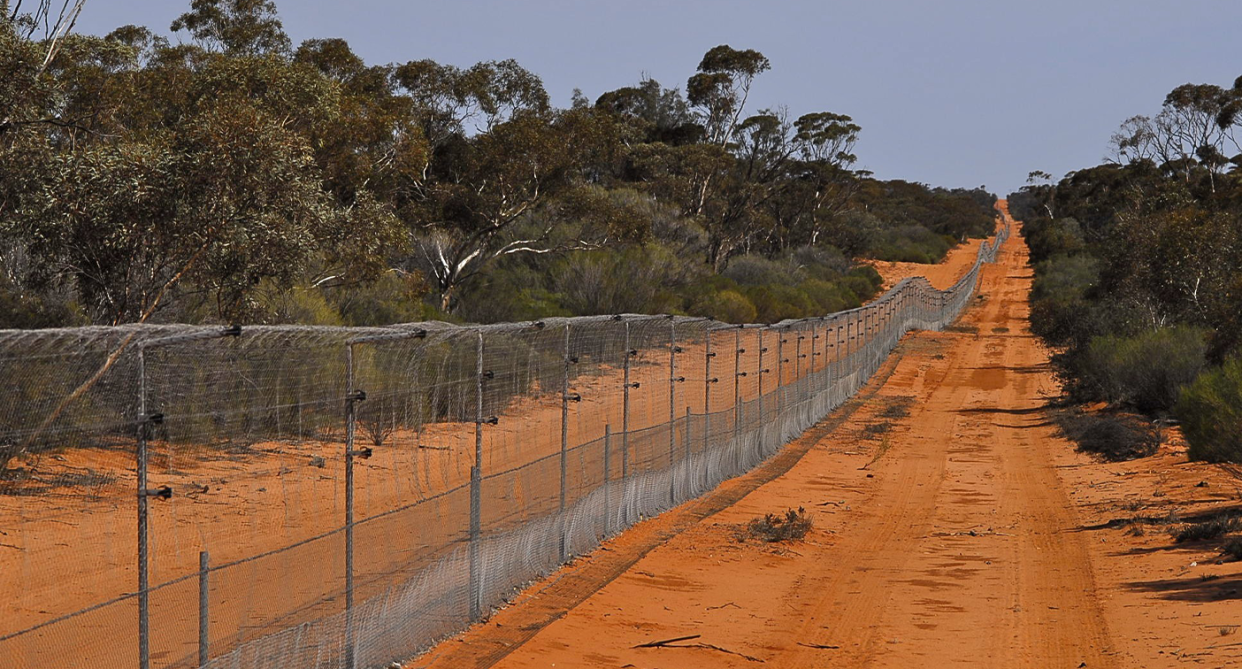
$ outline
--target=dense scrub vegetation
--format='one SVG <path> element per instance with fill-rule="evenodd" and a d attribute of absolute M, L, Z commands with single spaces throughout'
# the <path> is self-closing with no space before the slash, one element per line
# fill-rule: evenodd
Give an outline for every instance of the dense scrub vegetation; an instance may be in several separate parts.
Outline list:
<path fill-rule="evenodd" d="M 1170 92 L 1156 118 L 1136 117 L 1127 120 L 1112 140 L 1113 158 L 1105 164 L 1073 172 L 1054 184 L 1049 175 L 1036 171 L 1025 188 L 1009 197 L 1011 212 L 1022 221 L 1036 275 L 1032 298 L 1032 328 L 1057 350 L 1053 360 L 1073 401 L 1104 401 L 1154 417 L 1173 417 L 1184 425 L 1193 458 L 1242 461 L 1242 375 L 1239 371 L 1242 340 L 1242 147 L 1236 134 L 1242 122 L 1242 80 L 1229 87 L 1187 84 Z"/>
<path fill-rule="evenodd" d="M 480 321 L 631 311 L 706 315 L 735 322 L 806 316 L 853 306 L 876 293 L 879 277 L 851 261 L 860 256 L 924 262 L 938 260 L 953 243 L 991 230 L 993 197 L 981 189 L 953 191 L 874 179 L 854 167 L 859 126 L 847 115 L 822 111 L 791 118 L 784 111 L 747 109 L 748 90 L 771 65 L 761 52 L 721 46 L 709 50 L 681 90 L 647 79 L 590 100 L 578 93 L 568 108 L 554 107 L 538 76 L 513 61 L 491 61 L 464 68 L 424 60 L 378 65 L 366 63 L 341 39 L 312 39 L 293 46 L 270 0 L 196 0 L 170 28 L 186 40 L 179 44 L 143 26 L 122 26 L 103 38 L 73 34 L 45 2 L 30 8 L 0 0 L 0 328 L 145 321 L 378 324 L 431 318 Z"/>

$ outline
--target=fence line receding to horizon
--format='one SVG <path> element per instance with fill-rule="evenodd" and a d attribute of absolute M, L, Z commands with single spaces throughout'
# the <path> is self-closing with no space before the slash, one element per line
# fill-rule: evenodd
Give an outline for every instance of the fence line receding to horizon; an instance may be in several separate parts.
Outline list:
<path fill-rule="evenodd" d="M 421 323 L 381 328 L 132 326 L 0 332 L 0 376 L 7 391 L 0 409 L 0 651 L 0 666 L 20 669 L 49 667 L 370 668 L 409 658 L 502 605 L 523 586 L 620 531 L 755 467 L 861 389 L 908 330 L 945 328 L 972 299 L 983 262 L 992 262 L 1009 229 L 981 245 L 975 265 L 949 290 L 938 291 L 922 278 L 905 279 L 864 308 L 766 326 L 731 326 L 693 317 L 620 315 L 479 326 Z"/>

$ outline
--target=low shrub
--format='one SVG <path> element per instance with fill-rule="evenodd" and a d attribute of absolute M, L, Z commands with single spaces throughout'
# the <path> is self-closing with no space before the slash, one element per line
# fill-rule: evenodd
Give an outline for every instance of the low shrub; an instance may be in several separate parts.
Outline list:
<path fill-rule="evenodd" d="M 774 323 L 787 319 L 795 319 L 820 315 L 816 303 L 804 292 L 793 286 L 777 284 L 768 284 L 747 289 L 746 295 L 756 307 L 759 322 Z"/>
<path fill-rule="evenodd" d="M 1162 414 L 1172 411 L 1178 400 L 1182 387 L 1192 382 L 1206 365 L 1207 330 L 1188 326 L 1175 326 L 1142 333 L 1132 337 L 1109 335 L 1093 339 L 1087 352 L 1086 371 L 1100 387 L 1108 401 L 1127 405 L 1147 414 Z"/>
<path fill-rule="evenodd" d="M 812 520 L 807 514 L 804 508 L 800 507 L 796 510 L 789 509 L 783 514 L 768 513 L 761 518 L 752 519 L 747 526 L 747 531 L 750 537 L 757 538 L 770 543 L 790 541 L 803 539 L 809 532 L 812 526 Z"/>
<path fill-rule="evenodd" d="M 898 396 L 890 399 L 879 415 L 884 418 L 889 419 L 900 419 L 905 418 L 910 414 L 910 409 L 915 402 L 915 398 L 910 396 Z"/>
<path fill-rule="evenodd" d="M 818 310 L 821 314 L 828 314 L 858 307 L 861 303 L 855 294 L 837 282 L 815 279 L 811 279 L 802 283 L 799 288 L 816 303 Z"/>
<path fill-rule="evenodd" d="M 951 236 L 938 234 L 922 226 L 900 226 L 885 230 L 879 234 L 870 251 L 871 256 L 880 260 L 929 264 L 941 261 L 957 241 Z"/>
<path fill-rule="evenodd" d="M 1173 533 L 1174 539 L 1178 543 L 1213 540 L 1223 536 L 1242 527 L 1242 519 L 1235 512 L 1223 512 L 1203 521 L 1182 526 Z"/>
<path fill-rule="evenodd" d="M 847 273 L 840 281 L 841 285 L 855 295 L 861 302 L 870 299 L 878 293 L 883 284 L 883 279 L 876 269 L 870 266 L 860 266 Z"/>
<path fill-rule="evenodd" d="M 1071 410 L 1058 413 L 1054 417 L 1064 436 L 1074 442 L 1080 452 L 1089 453 L 1110 461 L 1125 461 L 1153 455 L 1157 450 L 1161 441 L 1159 432 L 1146 422 L 1136 417 L 1116 414 L 1089 414 Z"/>
<path fill-rule="evenodd" d="M 779 284 L 788 285 L 797 283 L 800 278 L 796 266 L 786 261 L 769 259 L 761 256 L 751 255 L 742 255 L 730 260 L 721 275 L 734 281 L 741 285 L 754 286 L 769 284 Z"/>
<path fill-rule="evenodd" d="M 1030 251 L 1031 261 L 1038 263 L 1058 255 L 1066 256 L 1078 253 L 1086 249 L 1081 225 L 1074 218 L 1066 217 L 1054 219 L 1040 217 L 1026 221 L 1023 231 Z"/>
<path fill-rule="evenodd" d="M 891 422 L 885 421 L 867 424 L 862 431 L 863 438 L 870 440 L 880 437 L 890 431 L 893 426 Z"/>
<path fill-rule="evenodd" d="M 727 289 L 709 295 L 696 303 L 691 309 L 691 315 L 710 317 L 722 322 L 736 324 L 751 323 L 755 321 L 758 313 L 754 304 L 744 295 L 732 289 Z"/>
<path fill-rule="evenodd" d="M 1225 543 L 1222 547 L 1221 551 L 1223 555 L 1233 559 L 1242 561 L 1242 537 L 1234 537 Z"/>
<path fill-rule="evenodd" d="M 1234 358 L 1220 367 L 1203 373 L 1182 391 L 1175 411 L 1189 445 L 1189 455 L 1192 459 L 1219 462 L 1242 462 L 1242 358 Z"/>
<path fill-rule="evenodd" d="M 1099 261 L 1087 255 L 1058 255 L 1037 264 L 1031 294 L 1031 300 L 1051 299 L 1065 302 L 1080 299 L 1099 281 Z"/>
<path fill-rule="evenodd" d="M 19 290 L 10 284 L 0 272 L 0 329 L 15 328 L 21 329 L 77 326 L 86 324 L 90 321 L 79 305 L 68 297 L 52 292 L 37 294 Z"/>

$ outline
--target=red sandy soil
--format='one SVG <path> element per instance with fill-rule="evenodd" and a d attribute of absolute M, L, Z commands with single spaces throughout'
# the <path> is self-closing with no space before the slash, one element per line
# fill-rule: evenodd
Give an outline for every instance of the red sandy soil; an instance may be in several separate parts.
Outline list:
<path fill-rule="evenodd" d="M 635 668 L 740 667 L 1157 667 L 1242 666 L 1242 563 L 1220 560 L 1218 542 L 1175 544 L 1162 520 L 1240 507 L 1242 484 L 1236 469 L 1188 462 L 1176 437 L 1154 457 L 1107 465 L 1075 452 L 1050 421 L 1044 407 L 1059 391 L 1048 364 L 1048 353 L 1029 332 L 1027 298 L 1031 283 L 1026 247 L 1016 234 L 1002 250 L 998 264 L 985 267 L 977 303 L 947 332 L 910 335 L 857 399 L 849 403 L 756 470 L 628 531 L 524 592 L 511 606 L 406 666 L 411 667 L 631 667 Z M 798 507 L 806 508 L 815 524 L 803 542 L 767 544 L 745 536 L 744 527 L 753 518 Z M 693 637 L 658 648 L 637 646 L 680 637 Z M 891 408 L 909 403 L 908 415 Z"/>

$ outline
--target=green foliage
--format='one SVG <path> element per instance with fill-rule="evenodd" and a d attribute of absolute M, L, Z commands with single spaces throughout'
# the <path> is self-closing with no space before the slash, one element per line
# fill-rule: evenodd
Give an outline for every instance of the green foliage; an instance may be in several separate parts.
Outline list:
<path fill-rule="evenodd" d="M 1182 391 L 1176 407 L 1176 414 L 1189 445 L 1190 458 L 1218 462 L 1242 462 L 1242 358 L 1233 358 L 1221 366 L 1203 373 Z"/>
<path fill-rule="evenodd" d="M 890 227 L 912 226 L 925 228 L 937 235 L 947 235 L 957 240 L 985 237 L 995 229 L 994 196 L 981 188 L 972 190 L 935 188 L 899 180 L 881 181 L 865 179 L 855 197 L 854 206 L 863 207 Z"/>
<path fill-rule="evenodd" d="M 829 281 L 818 279 L 809 279 L 800 284 L 799 288 L 804 293 L 816 304 L 815 308 L 818 314 L 828 314 L 857 307 L 861 304 L 859 297 L 842 281 Z"/>
<path fill-rule="evenodd" d="M 1050 300 L 1060 303 L 1068 303 L 1082 300 L 1090 289 L 1099 282 L 1099 261 L 1089 256 L 1081 255 L 1056 255 L 1045 260 L 1036 265 L 1036 275 L 1030 296 L 1033 301 Z"/>
<path fill-rule="evenodd" d="M 190 11 L 182 15 L 172 23 L 171 29 L 175 31 L 188 30 L 196 40 L 213 48 L 219 48 L 229 52 L 252 54 L 276 51 L 287 51 L 290 47 L 290 42 L 276 14 L 275 4 L 270 0 L 192 0 Z"/>
<path fill-rule="evenodd" d="M 1030 251 L 1030 259 L 1032 263 L 1039 263 L 1057 256 L 1072 256 L 1085 251 L 1086 247 L 1081 228 L 1074 218 L 1051 219 L 1047 218 L 1037 218 L 1023 223 L 1023 233 Z"/>
<path fill-rule="evenodd" d="M 953 246 L 969 237 L 986 237 L 995 228 L 994 196 L 982 190 L 947 190 L 901 181 L 881 181 L 862 179 L 853 198 L 853 206 L 862 208 L 843 213 L 825 231 L 829 242 L 854 255 L 865 255 L 879 260 L 925 263 L 939 262 Z"/>
<path fill-rule="evenodd" d="M 427 289 L 420 276 L 389 271 L 385 273 L 376 281 L 331 291 L 334 307 L 339 311 L 343 324 L 355 326 L 376 326 L 432 320 L 453 320 L 424 301 Z"/>
<path fill-rule="evenodd" d="M 922 226 L 902 226 L 881 230 L 871 244 L 868 255 L 879 260 L 930 264 L 939 262 L 955 244 L 955 240 L 951 237 L 937 234 Z"/>
<path fill-rule="evenodd" d="M 732 289 L 727 289 L 709 295 L 701 301 L 692 306 L 690 310 L 690 315 L 710 317 L 722 322 L 734 324 L 755 323 L 758 317 L 758 310 L 748 297 Z"/>
<path fill-rule="evenodd" d="M 24 329 L 57 327 L 88 324 L 89 320 L 77 304 L 54 292 L 49 291 L 25 292 L 17 290 L 4 278 L 0 276 L 0 329 Z"/>
<path fill-rule="evenodd" d="M 1096 306 L 1087 299 L 1088 291 L 1099 282 L 1099 262 L 1086 255 L 1067 256 L 1059 255 L 1037 263 L 1031 296 L 1031 324 L 1033 332 L 1055 346 L 1067 346 L 1077 343 L 1089 342 L 1092 337 L 1108 329 L 1100 323 L 1104 316 Z"/>
<path fill-rule="evenodd" d="M 1206 364 L 1206 331 L 1201 328 L 1178 326 L 1141 333 L 1131 337 L 1107 335 L 1093 339 L 1088 350 L 1088 372 L 1107 400 L 1131 406 L 1145 413 L 1166 413 L 1172 410 L 1182 387 L 1194 380 Z"/>
<path fill-rule="evenodd" d="M 772 65 L 761 52 L 722 45 L 708 51 L 681 91 L 649 80 L 555 109 L 539 77 L 511 59 L 459 67 L 424 59 L 370 66 L 342 38 L 311 39 L 293 47 L 272 0 L 192 0 L 170 27 L 187 39 L 178 45 L 142 26 L 121 26 L 105 37 L 67 35 L 44 68 L 48 44 L 34 38 L 39 23 L 30 12 L 0 12 L 0 232 L 6 244 L 0 255 L 0 325 L 23 327 L 158 320 L 380 324 L 429 318 L 490 322 L 557 315 L 656 312 L 703 314 L 734 322 L 819 315 L 858 304 L 876 293 L 879 278 L 855 272 L 850 258 L 868 255 L 935 261 L 956 241 L 991 229 L 991 194 L 869 179 L 853 169 L 861 127 L 847 114 L 817 110 L 792 119 L 778 109 L 746 109 L 750 88 Z"/>
<path fill-rule="evenodd" d="M 757 309 L 759 322 L 774 323 L 782 320 L 803 318 L 817 313 L 817 307 L 814 301 L 804 292 L 793 286 L 778 284 L 765 284 L 748 288 L 746 294 Z"/>
<path fill-rule="evenodd" d="M 1182 423 L 1194 459 L 1242 461 L 1242 414 L 1242 365 L 1233 361 L 1242 345 L 1242 258 L 1237 251 L 1242 240 L 1242 177 L 1223 152 L 1233 145 L 1242 109 L 1242 87 L 1225 88 L 1209 84 L 1187 84 L 1170 91 L 1156 117 L 1136 116 L 1126 119 L 1111 140 L 1112 160 L 1107 164 L 1076 170 L 1057 182 L 1047 173 L 1033 171 L 1027 185 L 1009 198 L 1011 212 L 1022 220 L 1036 275 L 1031 308 L 1032 329 L 1057 349 L 1052 360 L 1072 400 L 1108 399 L 1157 416 L 1173 410 Z"/>
<path fill-rule="evenodd" d="M 734 258 L 721 273 L 722 276 L 745 286 L 760 286 L 766 284 L 783 284 L 787 285 L 797 283 L 799 278 L 798 273 L 799 268 L 788 262 L 784 262 L 759 256 L 746 255 Z"/>
<path fill-rule="evenodd" d="M 270 281 L 264 281 L 256 293 L 250 316 L 251 322 L 272 324 L 293 323 L 312 325 L 344 325 L 339 311 L 328 301 L 323 292 L 315 288 L 297 286 L 287 289 L 280 289 Z"/>

